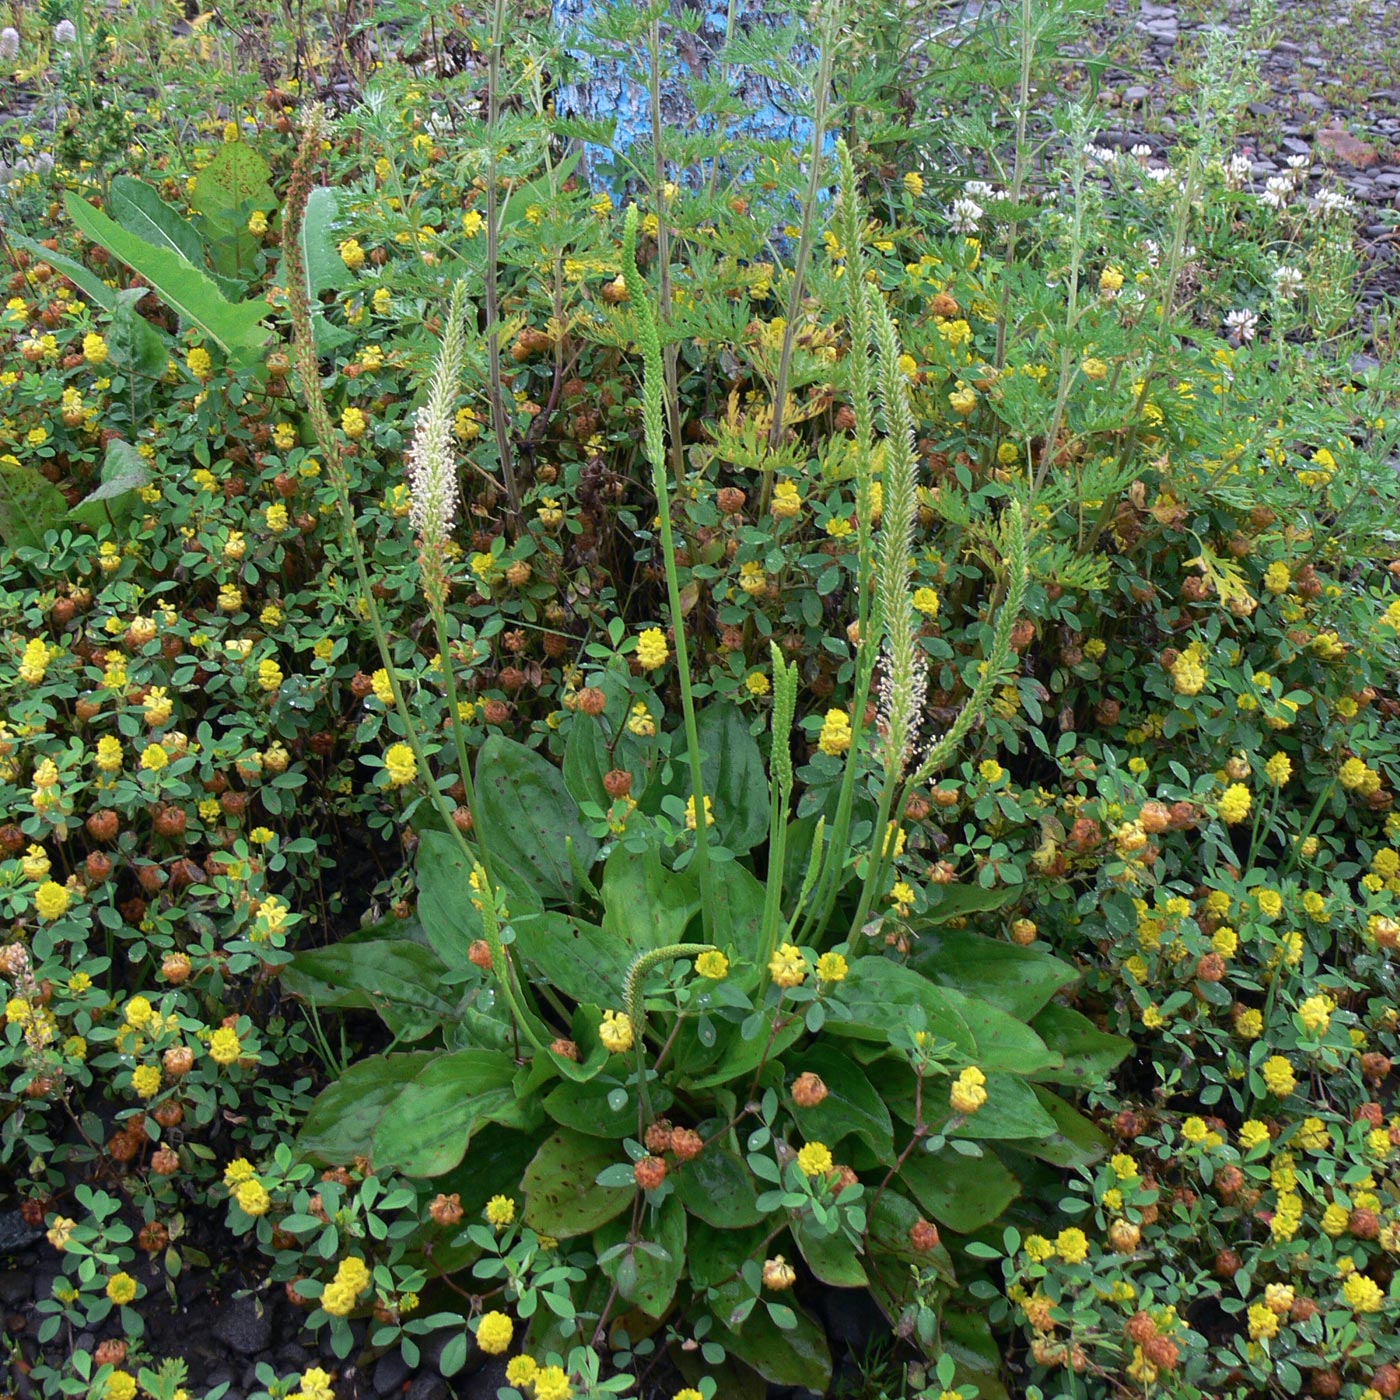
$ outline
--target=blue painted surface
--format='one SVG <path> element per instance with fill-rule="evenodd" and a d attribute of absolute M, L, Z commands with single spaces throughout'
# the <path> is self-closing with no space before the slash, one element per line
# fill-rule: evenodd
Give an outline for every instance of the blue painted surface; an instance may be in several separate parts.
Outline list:
<path fill-rule="evenodd" d="M 556 101 L 560 115 L 615 123 L 612 149 L 587 145 L 585 157 L 593 179 L 611 183 L 616 192 L 626 184 L 626 173 L 614 156 L 650 139 L 652 128 L 649 97 L 639 65 L 586 52 L 579 41 L 596 17 L 611 10 L 607 0 L 553 0 L 553 18 L 567 45 L 585 73 L 581 80 L 560 86 Z M 737 70 L 731 90 L 747 107 L 748 115 L 730 122 L 729 139 L 779 142 L 802 153 L 811 147 L 812 121 L 794 111 L 805 96 L 770 78 L 747 70 Z M 710 77 L 709 61 L 724 46 L 729 8 L 718 0 L 703 0 L 703 22 L 698 33 L 678 33 L 675 26 L 663 25 L 664 56 L 677 73 L 691 72 Z M 699 115 L 680 77 L 668 77 L 662 88 L 663 123 L 668 130 L 709 135 L 714 129 L 714 119 Z M 742 26 L 802 21 L 792 7 L 769 0 L 738 0 L 735 20 Z M 673 13 L 700 8 L 683 0 L 672 0 Z M 672 170 L 669 174 L 684 184 L 685 172 Z"/>

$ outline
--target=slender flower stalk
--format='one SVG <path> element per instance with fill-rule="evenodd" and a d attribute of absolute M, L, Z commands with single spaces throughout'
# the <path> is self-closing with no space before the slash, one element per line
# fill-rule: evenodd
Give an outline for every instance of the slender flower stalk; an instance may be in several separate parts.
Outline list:
<path fill-rule="evenodd" d="M 696 863 L 702 895 L 702 919 L 707 939 L 711 936 L 715 905 L 709 857 L 703 773 L 674 538 L 666 464 L 663 393 L 664 375 L 658 329 L 649 291 L 636 264 L 637 208 L 630 204 L 625 217 L 622 268 L 638 328 L 638 336 L 644 359 L 643 409 L 645 451 L 652 470 L 652 482 L 657 505 L 668 592 L 668 600 L 681 692 L 696 825 Z"/>

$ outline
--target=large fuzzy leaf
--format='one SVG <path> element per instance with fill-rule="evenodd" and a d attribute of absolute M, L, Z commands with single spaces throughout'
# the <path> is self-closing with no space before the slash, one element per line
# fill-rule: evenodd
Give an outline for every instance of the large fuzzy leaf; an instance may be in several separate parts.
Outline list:
<path fill-rule="evenodd" d="M 0 537 L 8 547 L 43 548 L 45 532 L 60 525 L 68 508 L 62 493 L 37 471 L 26 466 L 0 462 Z"/>
<path fill-rule="evenodd" d="M 346 285 L 349 270 L 339 255 L 333 232 L 339 213 L 336 191 L 321 185 L 310 192 L 302 218 L 299 249 L 305 273 L 305 284 L 318 354 L 327 354 L 351 338 L 350 332 L 327 321 L 319 297 L 324 291 L 337 290 Z M 287 276 L 284 259 L 279 280 L 284 284 Z"/>
<path fill-rule="evenodd" d="M 1076 980 L 1077 972 L 1068 964 L 1037 948 L 1025 948 L 966 930 L 928 929 L 921 934 L 917 951 L 910 964 L 932 980 L 988 1002 L 1020 1020 L 1030 1021 L 1060 989 Z"/>
<path fill-rule="evenodd" d="M 596 1230 L 629 1206 L 636 1195 L 636 1186 L 614 1187 L 597 1185 L 596 1178 L 601 1171 L 618 1163 L 622 1155 L 616 1145 L 563 1128 L 546 1139 L 527 1168 L 521 1183 L 526 1196 L 525 1221 L 535 1230 L 560 1238 L 569 1238 Z"/>
<path fill-rule="evenodd" d="M 324 1090 L 312 1104 L 297 1135 L 297 1145 L 303 1154 L 323 1164 L 342 1165 L 369 1153 L 374 1130 L 386 1109 L 434 1056 L 426 1051 L 373 1057 L 359 1061 Z"/>
<path fill-rule="evenodd" d="M 203 244 L 195 228 L 145 183 L 132 177 L 121 175 L 112 180 L 108 204 L 111 214 L 124 228 L 140 237 L 153 246 L 167 249 L 197 267 L 203 267 L 205 260 Z"/>
<path fill-rule="evenodd" d="M 186 324 L 197 329 L 236 363 L 245 363 L 254 358 L 269 334 L 260 323 L 270 310 L 265 300 L 253 299 L 234 304 L 225 299 L 210 277 L 172 250 L 153 246 L 70 192 L 64 201 L 70 217 L 83 234 L 109 250 L 149 282 L 163 301 L 173 308 Z"/>
<path fill-rule="evenodd" d="M 7 232 L 8 239 L 15 247 L 23 249 L 55 269 L 80 289 L 88 300 L 106 310 L 112 310 L 116 303 L 116 294 L 113 288 L 108 287 L 92 270 L 65 255 L 49 250 L 36 240 L 15 232 Z"/>

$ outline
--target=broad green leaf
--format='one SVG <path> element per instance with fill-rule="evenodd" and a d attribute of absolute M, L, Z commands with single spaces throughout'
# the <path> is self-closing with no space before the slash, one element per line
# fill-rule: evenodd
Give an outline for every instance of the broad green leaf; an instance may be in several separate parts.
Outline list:
<path fill-rule="evenodd" d="M 870 1236 L 876 1247 L 876 1256 L 893 1257 L 905 1268 L 910 1264 L 918 1264 L 921 1268 L 934 1269 L 950 1285 L 955 1284 L 956 1279 L 950 1255 L 941 1243 L 931 1250 L 916 1250 L 911 1241 L 911 1232 L 916 1224 L 925 1217 L 916 1205 L 897 1190 L 885 1189 L 870 1209 L 869 1226 Z"/>
<path fill-rule="evenodd" d="M 431 1052 L 418 1052 L 366 1058 L 353 1065 L 314 1100 L 296 1137 L 300 1153 L 327 1165 L 349 1164 L 356 1156 L 369 1155 L 373 1132 L 385 1110 L 434 1056 Z"/>
<path fill-rule="evenodd" d="M 880 1161 L 891 1165 L 896 1157 L 893 1126 L 889 1110 L 863 1069 L 832 1043 L 818 1043 L 801 1053 L 800 1070 L 817 1074 L 826 1085 L 827 1095 L 820 1103 L 807 1108 L 793 1106 L 794 1118 L 804 1138 L 834 1146 L 850 1134 L 858 1135 L 867 1143 Z M 878 1075 L 888 1062 L 878 1062 L 874 1068 Z"/>
<path fill-rule="evenodd" d="M 79 524 L 95 527 L 110 519 L 117 522 L 132 513 L 138 503 L 135 493 L 150 481 L 150 472 L 145 460 L 134 446 L 122 439 L 111 439 L 107 445 L 99 485 L 68 512 L 69 519 Z"/>
<path fill-rule="evenodd" d="M 196 267 L 203 268 L 206 262 L 203 244 L 195 228 L 147 184 L 130 176 L 118 175 L 111 182 L 108 208 L 118 223 L 150 244 L 171 251 Z"/>
<path fill-rule="evenodd" d="M 1086 1117 L 1044 1086 L 1035 1086 L 1035 1092 L 1042 1106 L 1055 1124 L 1055 1132 L 1034 1143 L 1018 1143 L 1016 1147 L 1058 1167 L 1078 1169 L 1092 1165 L 1106 1155 L 1111 1145 L 1108 1137 Z"/>
<path fill-rule="evenodd" d="M 618 845 L 604 864 L 601 890 L 604 906 L 602 927 L 609 939 L 622 943 L 634 953 L 653 950 L 683 941 L 687 927 L 701 908 L 697 879 L 693 871 L 673 872 L 664 867 L 658 851 L 650 846 L 640 852 Z"/>
<path fill-rule="evenodd" d="M 604 692 L 606 704 L 602 715 L 594 717 L 575 711 L 568 730 L 563 767 L 565 782 L 577 802 L 594 802 L 606 809 L 610 802 L 602 783 L 606 773 L 614 769 L 627 771 L 632 777 L 631 799 L 639 802 L 646 790 L 658 748 L 657 738 L 634 735 L 626 728 L 632 705 L 643 700 L 654 715 L 662 708 L 651 689 L 609 670 L 590 676 L 588 682 Z"/>
<path fill-rule="evenodd" d="M 947 1147 L 935 1153 L 917 1151 L 907 1159 L 899 1175 L 908 1191 L 932 1219 L 960 1233 L 970 1233 L 995 1220 L 1019 1194 L 1018 1181 L 997 1158 L 986 1152 L 979 1158 L 970 1158 Z"/>
<path fill-rule="evenodd" d="M 256 355 L 269 334 L 260 323 L 270 309 L 261 298 L 232 304 L 224 298 L 210 277 L 167 249 L 153 247 L 71 192 L 64 199 L 70 217 L 83 234 L 107 249 L 145 277 L 163 300 L 181 316 L 182 320 L 219 346 L 234 363 L 246 363 Z"/>
<path fill-rule="evenodd" d="M 6 236 L 13 245 L 26 251 L 52 267 L 78 287 L 88 301 L 109 311 L 115 307 L 117 293 L 93 271 L 77 261 L 62 254 L 46 249 L 39 241 L 9 230 Z"/>
<path fill-rule="evenodd" d="M 513 1086 L 516 1067 L 508 1052 L 484 1050 L 464 1050 L 435 1056 L 412 1082 L 402 1089 L 374 1130 L 371 1156 L 377 1170 L 396 1169 L 411 1177 L 435 1177 L 460 1163 L 474 1132 L 488 1121 L 525 1129 L 531 1121 L 531 1106 L 518 1102 Z"/>
<path fill-rule="evenodd" d="M 712 1145 L 689 1162 L 677 1165 L 673 1172 L 677 1195 L 690 1213 L 709 1224 L 723 1230 L 740 1229 L 757 1224 L 767 1217 L 757 1208 L 757 1197 L 752 1178 L 737 1156 L 725 1149 Z"/>
<path fill-rule="evenodd" d="M 525 1171 L 521 1185 L 526 1197 L 524 1221 L 538 1232 L 565 1239 L 592 1232 L 630 1206 L 636 1194 L 636 1187 L 606 1187 L 595 1184 L 599 1172 L 625 1159 L 618 1146 L 562 1128 L 545 1140 Z"/>
<path fill-rule="evenodd" d="M 831 1378 L 831 1360 L 824 1331 L 804 1312 L 794 1308 L 796 1327 L 781 1329 L 771 1319 L 761 1301 L 737 1331 L 721 1325 L 716 1329 L 716 1337 L 728 1351 L 775 1385 L 797 1387 L 825 1395 Z"/>
<path fill-rule="evenodd" d="M 875 953 L 856 959 L 845 982 L 839 988 L 840 999 L 850 1011 L 850 1019 L 833 1018 L 827 1023 L 831 1034 L 881 1042 L 897 1029 L 908 1029 L 911 1014 L 917 1009 L 923 1013 L 927 1030 L 954 1044 L 983 1070 L 1030 1074 L 1055 1066 L 1060 1062 L 1028 1026 L 988 1003 L 933 984 L 914 970 Z"/>
<path fill-rule="evenodd" d="M 270 186 L 270 171 L 265 161 L 247 144 L 241 141 L 222 145 L 208 165 L 197 176 L 191 203 L 201 216 L 201 229 L 213 268 L 225 277 L 246 278 L 253 270 L 262 239 L 246 230 L 249 218 L 254 211 L 270 212 L 278 206 Z"/>
<path fill-rule="evenodd" d="M 420 831 L 415 870 L 418 889 L 418 913 L 425 937 L 444 964 L 451 970 L 465 966 L 471 943 L 484 935 L 480 915 L 471 903 L 469 881 L 471 866 L 458 840 L 444 832 L 429 828 Z"/>
<path fill-rule="evenodd" d="M 954 1137 L 971 1140 L 1012 1140 L 1043 1137 L 1054 1132 L 1054 1123 L 1027 1082 L 1020 1077 L 998 1072 L 987 1075 L 988 1101 L 950 1134 Z M 917 1078 L 905 1062 L 886 1060 L 877 1063 L 883 1097 L 891 1112 L 904 1123 L 911 1124 L 915 1121 Z M 942 1076 L 925 1078 L 922 1121 L 930 1132 L 943 1131 L 954 1116 L 948 1100 L 949 1080 Z"/>
<path fill-rule="evenodd" d="M 770 803 L 769 788 L 762 756 L 742 711 L 730 702 L 718 702 L 705 708 L 696 716 L 699 744 L 703 753 L 702 780 L 713 805 L 714 830 L 721 844 L 737 854 L 744 854 L 767 835 Z M 684 795 L 689 795 L 688 781 L 682 783 Z"/>
<path fill-rule="evenodd" d="M 911 966 L 934 981 L 988 1002 L 1020 1020 L 1029 1021 L 1059 990 L 1076 980 L 1077 974 L 1070 965 L 1042 951 L 983 936 L 970 931 L 931 928 L 921 932 Z"/>
<path fill-rule="evenodd" d="M 771 1039 L 766 1028 L 757 1035 L 745 1039 L 740 1026 L 730 1026 L 720 1037 L 721 1053 L 713 1063 L 707 1055 L 701 1060 L 704 1067 L 701 1071 L 685 1078 L 686 1087 L 696 1090 L 708 1089 L 750 1075 L 765 1059 L 775 1060 L 806 1033 L 802 1016 L 794 1016 Z"/>
<path fill-rule="evenodd" d="M 594 1137 L 613 1139 L 636 1136 L 638 1131 L 638 1107 L 634 1089 L 629 1088 L 622 1108 L 614 1109 L 609 1102 L 610 1096 L 622 1086 L 615 1077 L 607 1074 L 583 1084 L 569 1082 L 560 1084 L 545 1096 L 543 1103 L 546 1112 L 559 1124 Z M 650 1087 L 649 1099 L 652 1115 L 663 1115 L 674 1101 L 674 1095 L 661 1083 Z"/>
<path fill-rule="evenodd" d="M 767 1231 L 761 1224 L 738 1228 L 718 1229 L 697 1217 L 690 1222 L 688 1248 L 690 1282 L 696 1290 L 715 1289 L 737 1280 L 743 1264 L 750 1258 L 761 1261 L 767 1240 Z"/>
<path fill-rule="evenodd" d="M 919 920 L 920 927 L 939 924 L 952 919 L 999 908 L 1019 896 L 1022 891 L 1016 887 L 1004 887 L 987 889 L 974 885 L 951 884 L 930 886 L 930 907 L 921 913 Z"/>
<path fill-rule="evenodd" d="M 308 950 L 297 954 L 281 974 L 283 990 L 322 1006 L 369 1009 L 393 1016 L 401 1024 L 405 1012 L 412 1023 L 422 1025 L 419 1036 L 453 1017 L 456 1004 L 440 990 L 447 969 L 433 951 L 411 941 L 384 939 Z"/>
<path fill-rule="evenodd" d="M 868 1278 L 856 1251 L 844 1236 L 822 1234 L 808 1221 L 796 1218 L 792 1227 L 793 1236 L 803 1258 L 816 1277 L 829 1286 L 840 1288 L 859 1288 L 868 1285 Z"/>
<path fill-rule="evenodd" d="M 1037 1075 L 1043 1081 L 1072 1086 L 1083 1086 L 1102 1083 L 1132 1049 L 1132 1041 L 1101 1030 L 1080 1013 L 1052 1002 L 1035 1017 L 1032 1026 L 1050 1048 L 1063 1058 L 1063 1066 Z"/>
<path fill-rule="evenodd" d="M 684 1208 L 674 1196 L 669 1196 L 659 1210 L 645 1212 L 641 1240 L 661 1248 L 665 1257 L 640 1249 L 634 1251 L 628 1268 L 622 1267 L 627 1256 L 618 1256 L 599 1265 L 606 1276 L 619 1284 L 619 1296 L 653 1318 L 661 1318 L 670 1307 L 686 1263 L 687 1217 Z M 594 1254 L 598 1256 L 627 1238 L 630 1220 L 618 1217 L 599 1228 L 593 1236 Z M 630 1275 L 630 1286 L 622 1287 Z"/>
<path fill-rule="evenodd" d="M 517 952 L 545 982 L 579 1002 L 592 1003 L 601 1007 L 620 1007 L 624 982 L 633 955 L 628 945 L 602 929 L 558 911 L 529 912 L 512 922 Z"/>
<path fill-rule="evenodd" d="M 565 843 L 571 842 L 577 861 L 585 869 L 593 864 L 599 844 L 584 828 L 575 803 L 558 769 L 540 754 L 496 733 L 483 744 L 477 759 L 475 782 L 477 799 L 476 828 L 492 856 L 493 874 L 507 889 L 525 888 L 545 899 L 571 902 L 577 892 L 577 882 Z"/>
<path fill-rule="evenodd" d="M 112 318 L 106 332 L 112 366 L 124 372 L 130 382 L 130 389 L 117 396 L 116 406 L 130 412 L 133 426 L 141 424 L 147 416 L 153 391 L 165 374 L 170 355 L 165 337 L 138 312 L 138 304 L 147 293 L 144 288 L 129 288 L 117 293 Z"/>
<path fill-rule="evenodd" d="M 762 972 L 758 965 L 766 889 L 746 866 L 738 862 L 731 862 L 724 867 L 721 877 L 714 882 L 713 939 L 723 948 L 731 950 L 744 965 L 733 972 L 735 983 L 747 991 L 755 988 Z"/>
<path fill-rule="evenodd" d="M 1010 1394 L 1001 1378 L 1004 1365 L 1004 1352 L 985 1315 L 969 1308 L 947 1307 L 942 1314 L 941 1342 L 955 1364 L 954 1381 L 956 1385 L 968 1384 L 975 1387 L 979 1400 L 1010 1400 Z"/>
<path fill-rule="evenodd" d="M 0 461 L 0 538 L 10 548 L 20 547 L 43 548 L 45 532 L 60 525 L 68 509 L 67 502 L 60 491 L 37 471 L 26 466 Z"/>

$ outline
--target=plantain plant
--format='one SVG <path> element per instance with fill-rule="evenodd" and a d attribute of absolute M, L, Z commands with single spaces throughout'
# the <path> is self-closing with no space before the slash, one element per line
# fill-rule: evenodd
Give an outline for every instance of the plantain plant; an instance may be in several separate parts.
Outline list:
<path fill-rule="evenodd" d="M 799 1268 L 831 1288 L 863 1290 L 930 1353 L 961 1342 L 959 1357 L 997 1367 L 984 1323 L 958 1304 L 958 1280 L 939 1228 L 962 1237 L 990 1225 L 1015 1199 L 1028 1164 L 1085 1165 L 1104 1151 L 1100 1133 L 1056 1093 L 1115 1063 L 1127 1047 L 1053 1000 L 1076 973 L 1051 955 L 973 933 L 967 916 L 996 909 L 1013 891 L 950 886 L 930 913 L 909 920 L 898 900 L 899 815 L 908 796 L 950 761 L 1004 680 L 1027 580 L 1027 513 L 1010 499 L 986 553 L 1000 559 L 981 678 L 946 733 L 926 732 L 925 668 L 908 563 L 916 521 L 917 455 L 897 330 L 863 275 L 863 221 L 852 158 L 842 145 L 832 230 L 845 250 L 846 383 L 856 418 L 860 571 L 856 703 L 828 747 L 840 770 L 799 819 L 791 745 L 799 697 L 798 671 L 774 646 L 772 718 L 766 753 L 735 706 L 703 702 L 692 683 L 671 513 L 664 370 L 652 291 L 636 266 L 637 211 L 628 210 L 622 265 L 643 375 L 643 420 L 668 588 L 670 636 L 650 639 L 675 651 L 682 705 L 678 733 L 657 735 L 663 705 L 620 649 L 620 626 L 577 690 L 562 766 L 499 734 L 473 752 L 459 721 L 454 659 L 472 645 L 451 613 L 449 566 L 458 485 L 449 429 L 464 355 L 464 290 L 453 289 L 441 352 L 407 460 L 424 600 L 441 659 L 441 697 L 405 694 L 357 534 L 348 477 L 322 396 L 298 231 L 320 129 L 311 122 L 285 219 L 289 290 L 302 391 L 341 503 L 344 545 L 382 652 L 403 745 L 394 781 L 417 783 L 417 914 L 295 958 L 285 987 L 320 1006 L 375 1008 L 395 1039 L 390 1051 L 356 1062 L 320 1095 L 301 1130 L 301 1151 L 324 1164 L 366 1158 L 376 1173 L 429 1179 L 470 1199 L 523 1195 L 523 1225 L 590 1260 L 563 1301 L 529 1313 L 511 1290 L 534 1353 L 658 1332 L 698 1340 L 710 1375 L 747 1368 L 771 1382 L 825 1391 L 832 1365 L 822 1327 L 797 1301 Z M 488 1279 L 500 1263 L 473 1226 L 436 1256 L 436 1266 Z M 442 703 L 449 733 L 422 720 Z M 677 1364 L 692 1369 L 695 1349 L 676 1348 Z"/>

